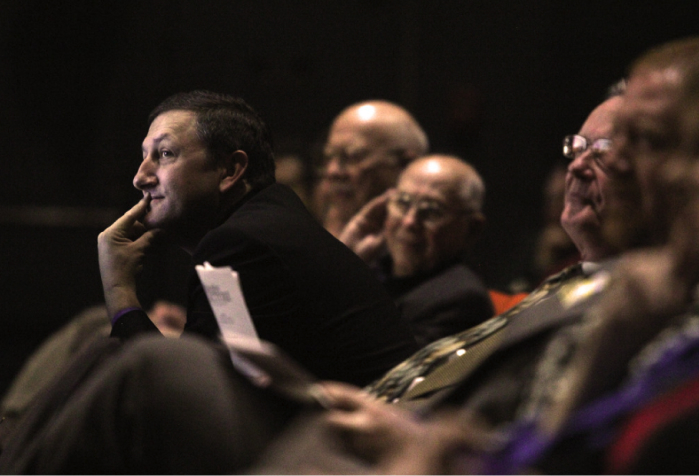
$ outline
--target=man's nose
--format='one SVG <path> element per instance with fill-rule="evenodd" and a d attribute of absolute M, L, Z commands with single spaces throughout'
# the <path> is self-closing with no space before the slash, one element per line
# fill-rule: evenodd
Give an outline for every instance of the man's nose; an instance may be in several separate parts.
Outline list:
<path fill-rule="evenodd" d="M 595 160 L 592 151 L 587 150 L 574 158 L 568 165 L 568 171 L 578 177 L 588 179 L 593 179 L 595 175 L 593 164 Z"/>
<path fill-rule="evenodd" d="M 406 228 L 410 228 L 419 226 L 422 223 L 419 216 L 419 209 L 415 206 L 410 206 L 410 208 L 404 213 L 401 221 L 402 225 Z"/>
<path fill-rule="evenodd" d="M 155 165 L 146 157 L 140 165 L 138 170 L 133 180 L 133 186 L 139 190 L 146 190 L 151 188 L 157 184 L 157 178 L 155 174 Z"/>
<path fill-rule="evenodd" d="M 347 175 L 347 168 L 344 160 L 338 155 L 333 155 L 327 159 L 324 171 L 324 175 L 327 177 L 334 177 L 343 176 Z"/>

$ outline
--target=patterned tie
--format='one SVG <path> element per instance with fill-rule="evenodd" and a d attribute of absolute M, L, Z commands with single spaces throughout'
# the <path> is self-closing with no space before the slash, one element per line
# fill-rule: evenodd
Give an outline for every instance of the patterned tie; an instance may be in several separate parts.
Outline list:
<path fill-rule="evenodd" d="M 420 398 L 425 398 L 436 391 L 448 388 L 463 380 L 500 347 L 503 335 L 502 330 L 524 310 L 554 295 L 558 289 L 565 284 L 570 284 L 574 278 L 584 278 L 581 265 L 577 264 L 568 268 L 548 279 L 538 288 L 513 308 L 479 325 L 457 334 L 433 342 L 387 373 L 384 377 L 370 385 L 366 390 L 381 400 L 411 406 L 408 402 Z"/>

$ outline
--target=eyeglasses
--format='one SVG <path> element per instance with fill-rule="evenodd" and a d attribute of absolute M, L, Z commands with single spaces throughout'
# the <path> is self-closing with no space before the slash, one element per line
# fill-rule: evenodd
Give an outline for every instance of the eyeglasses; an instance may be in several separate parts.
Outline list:
<path fill-rule="evenodd" d="M 459 213 L 469 213 L 471 210 L 451 210 L 441 203 L 435 200 L 427 199 L 417 199 L 409 194 L 399 192 L 390 198 L 388 205 L 388 211 L 398 217 L 404 217 L 415 206 L 417 219 L 426 225 L 431 226 L 435 226 L 441 224 L 450 214 Z"/>
<path fill-rule="evenodd" d="M 564 137 L 563 144 L 563 155 L 569 159 L 574 160 L 588 150 L 591 150 L 592 155 L 596 162 L 603 167 L 606 165 L 604 161 L 604 156 L 612 150 L 612 139 L 601 138 L 591 142 L 589 139 L 579 135 L 568 135 Z"/>
<path fill-rule="evenodd" d="M 400 149 L 392 149 L 379 153 L 375 154 L 373 150 L 367 149 L 361 149 L 353 151 L 340 150 L 324 152 L 323 162 L 318 171 L 321 176 L 325 174 L 329 163 L 335 159 L 338 165 L 347 169 L 356 169 L 361 168 L 366 170 L 377 167 L 385 166 L 389 167 L 402 166 L 403 164 L 401 158 L 405 152 Z"/>

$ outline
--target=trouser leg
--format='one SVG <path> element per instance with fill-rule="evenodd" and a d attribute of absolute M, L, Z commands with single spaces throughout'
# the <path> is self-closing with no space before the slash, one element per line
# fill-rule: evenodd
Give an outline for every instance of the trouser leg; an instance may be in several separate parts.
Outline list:
<path fill-rule="evenodd" d="M 249 464 L 268 444 L 297 410 L 297 405 L 251 385 L 234 371 L 225 352 L 198 338 L 164 339 L 160 337 L 145 337 L 134 340 L 86 381 L 65 406 L 47 426 L 40 438 L 30 471 L 45 473 L 232 473 Z"/>

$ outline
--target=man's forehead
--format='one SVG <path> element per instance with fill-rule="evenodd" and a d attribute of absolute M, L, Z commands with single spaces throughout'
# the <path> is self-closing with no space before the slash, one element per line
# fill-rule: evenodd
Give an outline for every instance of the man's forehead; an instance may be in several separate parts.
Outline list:
<path fill-rule="evenodd" d="M 580 134 L 590 139 L 594 140 L 600 138 L 608 138 L 613 128 L 614 122 L 622 104 L 622 98 L 618 95 L 607 100 L 592 111 L 580 129 Z"/>
<path fill-rule="evenodd" d="M 387 141 L 381 131 L 374 127 L 370 127 L 351 123 L 340 123 L 332 128 L 325 146 L 326 150 L 334 151 L 339 149 L 350 153 L 365 150 L 371 151 L 386 145 Z"/>
<path fill-rule="evenodd" d="M 172 111 L 167 111 L 160 114 L 153 120 L 151 127 L 187 128 L 196 125 L 197 115 L 194 111 L 180 110 L 170 110 Z"/>
<path fill-rule="evenodd" d="M 398 191 L 431 198 L 446 199 L 450 197 L 454 192 L 456 188 L 456 179 L 446 174 L 436 173 L 425 173 L 425 170 L 412 168 L 403 173 L 398 181 L 397 188 Z"/>
<path fill-rule="evenodd" d="M 166 138 L 179 137 L 185 135 L 189 132 L 196 132 L 196 121 L 197 117 L 195 113 L 190 111 L 175 110 L 165 112 L 157 116 L 153 121 L 150 126 L 147 137 L 144 139 L 144 143 L 150 140 L 162 140 Z"/>
<path fill-rule="evenodd" d="M 360 130 L 348 124 L 338 124 L 333 126 L 328 136 L 326 143 L 326 148 L 343 148 L 348 146 L 359 147 L 363 146 L 366 142 L 365 134 Z"/>

